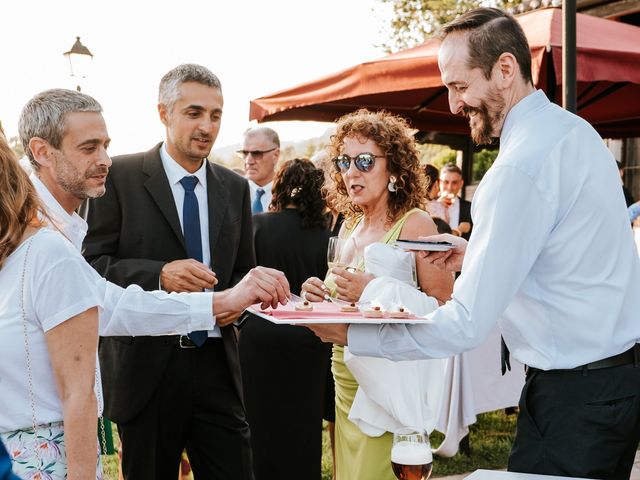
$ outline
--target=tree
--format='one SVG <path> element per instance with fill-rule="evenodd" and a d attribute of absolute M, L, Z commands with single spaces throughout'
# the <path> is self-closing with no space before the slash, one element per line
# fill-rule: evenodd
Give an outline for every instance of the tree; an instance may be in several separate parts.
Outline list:
<path fill-rule="evenodd" d="M 442 25 L 452 20 L 461 14 L 485 4 L 479 0 L 379 0 L 384 3 L 391 3 L 393 7 L 393 17 L 390 24 L 391 32 L 390 44 L 383 46 L 390 52 L 415 46 L 434 36 Z M 495 6 L 502 8 L 508 8 L 519 4 L 523 0 L 495 0 Z"/>
<path fill-rule="evenodd" d="M 18 159 L 22 158 L 25 154 L 22 144 L 17 136 L 13 136 L 13 137 L 8 138 L 8 143 L 10 147 L 13 151 Z"/>

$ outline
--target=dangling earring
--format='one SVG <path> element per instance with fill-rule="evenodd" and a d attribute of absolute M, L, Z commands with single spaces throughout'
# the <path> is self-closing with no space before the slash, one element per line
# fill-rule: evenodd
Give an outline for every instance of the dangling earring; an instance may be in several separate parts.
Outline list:
<path fill-rule="evenodd" d="M 396 181 L 397 181 L 396 177 L 392 175 L 393 176 L 390 176 L 388 185 L 387 186 L 389 192 L 394 193 L 397 191 L 396 185 Z"/>

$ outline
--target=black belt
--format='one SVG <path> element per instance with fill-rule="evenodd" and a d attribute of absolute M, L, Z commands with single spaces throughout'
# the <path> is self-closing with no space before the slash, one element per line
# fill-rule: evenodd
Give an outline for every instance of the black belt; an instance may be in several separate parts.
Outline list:
<path fill-rule="evenodd" d="M 635 364 L 637 367 L 640 363 L 640 343 L 637 343 L 628 350 L 622 353 L 600 360 L 570 369 L 562 369 L 548 370 L 545 372 L 561 372 L 582 371 L 585 375 L 587 371 L 620 366 L 630 364 Z M 544 370 L 524 365 L 526 374 L 538 372 L 543 372 Z"/>
<path fill-rule="evenodd" d="M 189 349 L 198 348 L 196 344 L 186 335 L 175 335 L 163 337 L 170 344 L 175 345 L 182 349 Z M 209 337 L 202 346 L 218 343 L 222 344 L 222 337 Z"/>

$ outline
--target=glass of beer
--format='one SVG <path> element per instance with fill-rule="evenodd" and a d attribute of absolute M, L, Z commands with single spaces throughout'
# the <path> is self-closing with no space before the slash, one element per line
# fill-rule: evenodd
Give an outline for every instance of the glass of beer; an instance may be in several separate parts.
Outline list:
<path fill-rule="evenodd" d="M 432 452 L 427 433 L 421 432 L 416 432 L 407 434 L 394 434 L 391 458 L 392 469 L 396 477 L 400 480 L 427 480 L 430 476 L 432 469 Z"/>

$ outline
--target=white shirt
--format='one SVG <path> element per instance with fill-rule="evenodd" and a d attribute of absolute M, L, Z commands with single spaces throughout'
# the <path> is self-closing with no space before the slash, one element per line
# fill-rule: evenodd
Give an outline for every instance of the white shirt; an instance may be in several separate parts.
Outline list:
<path fill-rule="evenodd" d="M 640 261 L 634 247 L 615 161 L 594 129 L 582 119 L 549 102 L 543 92 L 537 91 L 520 101 L 507 115 L 500 139 L 500 153 L 475 193 L 472 209 L 474 233 L 470 240 L 460 276 L 454 287 L 452 300 L 428 316 L 433 322 L 425 325 L 351 325 L 348 333 L 350 350 L 355 354 L 403 359 L 448 357 L 479 345 L 488 334 L 496 320 L 513 356 L 522 363 L 545 370 L 572 368 L 626 351 L 640 339 L 640 294 Z"/>
<path fill-rule="evenodd" d="M 207 187 L 206 164 L 206 158 L 203 162 L 200 168 L 195 172 L 191 173 L 186 170 L 173 159 L 166 149 L 165 143 L 163 143 L 160 149 L 160 155 L 164 169 L 168 179 L 174 199 L 181 227 L 184 235 L 183 213 L 183 209 L 185 194 L 184 188 L 180 182 L 185 176 L 195 176 L 199 179 L 194 189 L 198 204 L 201 235 L 202 253 L 203 258 L 201 262 L 211 268 L 211 258 L 209 238 L 209 221 Z M 208 333 L 208 337 L 221 337 L 220 328 L 216 325 Z"/>
<path fill-rule="evenodd" d="M 270 182 L 264 186 L 260 186 L 248 179 L 249 186 L 250 188 L 251 202 L 253 205 L 253 202 L 256 197 L 256 193 L 258 189 L 264 190 L 264 194 L 262 196 L 260 200 L 263 208 L 263 212 L 267 212 L 272 199 L 272 190 L 273 182 Z"/>
<path fill-rule="evenodd" d="M 36 418 L 38 424 L 53 422 L 62 420 L 62 406 L 58 395 L 44 333 L 73 317 L 102 303 L 102 293 L 94 278 L 96 274 L 74 247 L 56 231 L 42 228 L 30 239 L 23 243 L 10 255 L 0 271 L 0 350 L 2 354 L 0 365 L 0 433 L 32 426 L 23 324 L 23 317 L 21 305 L 23 268 L 28 244 L 31 242 L 24 279 L 24 301 Z"/>
<path fill-rule="evenodd" d="M 212 306 L 212 293 L 168 293 L 161 291 L 147 292 L 135 284 L 125 289 L 105 280 L 88 264 L 84 262 L 98 288 L 103 292 L 99 319 L 100 336 L 127 336 L 185 334 L 195 330 L 207 330 L 213 326 Z M 74 212 L 71 216 L 66 212 L 36 175 L 32 173 L 30 178 L 51 219 L 63 235 L 67 237 L 79 252 L 87 230 L 87 223 Z"/>
<path fill-rule="evenodd" d="M 449 224 L 451 228 L 456 228 L 459 226 L 460 208 L 460 197 L 456 196 L 455 200 L 454 200 L 453 204 L 448 207 L 445 207 L 448 211 Z"/>

